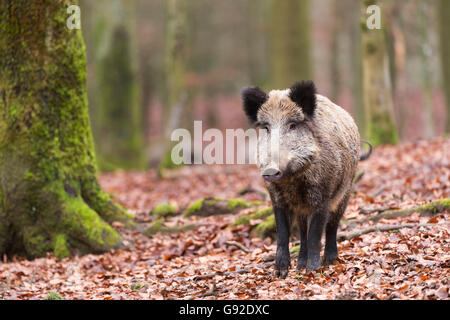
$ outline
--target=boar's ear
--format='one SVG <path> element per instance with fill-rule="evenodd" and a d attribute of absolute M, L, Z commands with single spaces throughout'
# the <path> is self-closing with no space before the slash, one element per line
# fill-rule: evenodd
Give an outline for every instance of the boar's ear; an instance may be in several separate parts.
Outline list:
<path fill-rule="evenodd" d="M 241 94 L 243 102 L 243 108 L 248 118 L 252 124 L 257 121 L 257 113 L 260 107 L 266 102 L 268 97 L 266 93 L 258 87 L 247 87 L 242 90 Z"/>
<path fill-rule="evenodd" d="M 298 82 L 291 86 L 289 96 L 290 99 L 303 109 L 303 112 L 308 115 L 313 116 L 316 105 L 316 89 L 315 84 L 311 81 L 301 81 L 303 82 Z"/>

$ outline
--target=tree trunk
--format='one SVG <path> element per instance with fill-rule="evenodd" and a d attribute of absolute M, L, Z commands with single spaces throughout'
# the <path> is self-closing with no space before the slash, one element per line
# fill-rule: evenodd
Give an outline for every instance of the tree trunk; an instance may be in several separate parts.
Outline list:
<path fill-rule="evenodd" d="M 94 67 L 88 80 L 91 111 L 94 120 L 93 125 L 94 138 L 96 145 L 99 165 L 101 170 L 113 170 L 117 168 L 143 168 L 145 164 L 144 121 L 141 100 L 141 94 L 138 69 L 138 61 L 135 24 L 135 1 L 119 0 L 97 0 L 94 2 L 82 1 L 83 19 L 86 18 L 84 34 L 87 39 L 86 43 L 89 66 Z"/>
<path fill-rule="evenodd" d="M 446 99 L 447 107 L 447 117 L 445 129 L 445 133 L 450 133 L 450 43 L 449 39 L 450 29 L 450 1 L 446 0 L 440 0 L 439 3 L 438 10 L 440 30 L 440 47 L 442 66 L 443 86 Z"/>
<path fill-rule="evenodd" d="M 120 245 L 121 237 L 106 221 L 128 221 L 131 216 L 124 209 L 112 202 L 109 196 L 102 191 L 96 178 L 96 163 L 87 106 L 84 44 L 80 30 L 70 30 L 65 23 L 69 15 L 66 10 L 75 1 L 35 0 L 14 0 L 0 3 L 0 87 L 0 254 L 21 254 L 30 258 L 44 256 L 46 252 L 53 251 L 58 258 L 66 257 L 72 252 L 101 252 Z"/>
<path fill-rule="evenodd" d="M 187 111 L 188 95 L 185 76 L 186 60 L 186 5 L 185 0 L 167 0 L 168 17 L 167 26 L 167 40 L 166 81 L 167 85 L 166 90 L 166 106 L 164 110 L 164 135 L 168 141 L 166 145 L 164 155 L 160 163 L 158 171 L 161 177 L 163 169 L 175 167 L 171 158 L 171 149 L 173 144 L 170 140 L 171 132 L 179 126 Z"/>
<path fill-rule="evenodd" d="M 349 13 L 351 17 L 350 45 L 351 50 L 350 55 L 352 69 L 351 70 L 351 78 L 354 106 L 354 111 L 356 115 L 356 122 L 358 126 L 361 137 L 365 138 L 365 112 L 363 95 L 362 74 L 361 40 L 361 30 L 358 23 L 361 10 L 361 2 L 351 0 L 349 6 Z"/>
<path fill-rule="evenodd" d="M 331 83 L 331 100 L 338 104 L 342 88 L 341 85 L 342 79 L 340 73 L 340 49 L 339 51 L 340 35 L 342 34 L 343 30 L 341 15 L 342 8 L 341 7 L 343 2 L 338 0 L 334 0 L 331 4 L 332 8 L 332 15 L 330 19 L 332 20 L 330 51 L 330 61 Z"/>
<path fill-rule="evenodd" d="M 361 24 L 362 30 L 363 77 L 364 105 L 366 109 L 365 115 L 366 117 L 366 137 L 373 145 L 386 144 L 396 144 L 398 137 L 396 127 L 394 122 L 393 113 L 392 91 L 389 70 L 389 59 L 386 44 L 385 33 L 382 26 L 381 30 L 375 29 L 371 30 L 367 28 L 366 20 L 367 18 L 366 10 L 368 6 L 374 4 L 379 6 L 379 1 L 367 0 L 363 0 L 362 5 L 362 14 L 363 20 Z"/>
<path fill-rule="evenodd" d="M 272 68 L 271 73 L 271 87 L 274 89 L 283 89 L 291 86 L 294 82 L 311 78 L 312 74 L 311 70 L 310 45 L 309 0 L 287 0 L 279 1 L 271 0 L 270 18 L 271 40 L 270 39 Z"/>
<path fill-rule="evenodd" d="M 435 136 L 433 113 L 432 88 L 431 70 L 430 61 L 432 57 L 432 48 L 429 39 L 428 29 L 431 24 L 427 10 L 427 2 L 422 1 L 418 1 L 419 19 L 419 42 L 420 48 L 419 48 L 421 63 L 421 80 L 423 100 L 424 136 L 425 138 L 430 139 Z"/>

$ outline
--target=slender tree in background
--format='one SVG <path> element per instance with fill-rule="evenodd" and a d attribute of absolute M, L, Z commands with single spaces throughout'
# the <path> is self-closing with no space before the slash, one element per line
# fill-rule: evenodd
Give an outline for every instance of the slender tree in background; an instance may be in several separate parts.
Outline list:
<path fill-rule="evenodd" d="M 340 55 L 339 44 L 340 40 L 339 37 L 343 31 L 342 14 L 343 4 L 344 2 L 337 0 L 333 0 L 331 4 L 332 26 L 331 30 L 330 59 L 331 86 L 331 94 L 330 98 L 336 103 L 339 103 L 339 97 L 341 93 L 341 80 L 339 64 Z"/>
<path fill-rule="evenodd" d="M 121 241 L 119 234 L 104 221 L 127 220 L 131 217 L 101 190 L 96 177 L 96 162 L 87 107 L 85 57 L 83 39 L 79 30 L 70 30 L 66 24 L 68 6 L 77 2 L 60 0 L 19 0 L 0 2 L 0 97 L 0 254 L 21 254 L 30 257 L 44 256 L 46 252 L 53 251 L 59 259 L 74 251 L 83 253 L 104 251 L 119 245 Z"/>
<path fill-rule="evenodd" d="M 359 1 L 349 0 L 347 8 L 352 22 L 350 32 L 350 56 L 352 68 L 351 71 L 351 75 L 352 91 L 354 100 L 356 120 L 361 136 L 365 136 L 365 112 L 363 95 L 362 74 L 361 42 L 361 29 L 358 23 L 361 11 L 361 4 Z"/>
<path fill-rule="evenodd" d="M 442 66 L 443 86 L 445 94 L 447 107 L 447 117 L 445 129 L 445 133 L 450 133 L 450 43 L 449 39 L 450 31 L 450 1 L 446 0 L 439 0 L 438 11 L 440 30 L 440 40 L 441 62 Z"/>
<path fill-rule="evenodd" d="M 388 3 L 386 10 L 386 23 L 385 34 L 387 38 L 389 58 L 389 69 L 391 78 L 393 101 L 395 106 L 394 113 L 396 120 L 397 131 L 399 135 L 399 139 L 403 138 L 404 131 L 411 110 L 408 107 L 405 99 L 407 95 L 407 80 L 406 55 L 407 43 L 405 35 L 405 22 L 404 17 L 406 9 L 405 6 L 409 3 L 405 1 L 394 1 Z"/>
<path fill-rule="evenodd" d="M 380 5 L 379 1 L 369 0 L 362 0 L 362 50 L 363 72 L 363 87 L 364 97 L 366 133 L 365 137 L 374 145 L 383 144 L 395 144 L 398 139 L 396 127 L 394 122 L 393 111 L 392 92 L 389 71 L 389 61 L 385 36 L 385 32 L 381 29 L 368 29 L 366 22 L 368 16 L 366 12 L 367 8 L 371 5 Z M 382 16 L 381 21 L 384 21 Z"/>
<path fill-rule="evenodd" d="M 83 18 L 86 18 L 83 27 L 86 43 L 89 67 L 93 69 L 88 80 L 91 116 L 93 117 L 93 128 L 99 165 L 102 170 L 113 170 L 118 167 L 127 168 L 142 168 L 145 164 L 144 123 L 141 99 L 136 32 L 135 27 L 135 1 L 119 0 L 98 0 L 94 2 L 85 0 L 81 2 L 83 10 Z"/>
<path fill-rule="evenodd" d="M 171 149 L 173 144 L 170 140 L 170 136 L 173 130 L 179 126 L 184 115 L 189 111 L 187 107 L 188 97 L 185 74 L 186 62 L 186 5 L 185 0 L 168 0 L 166 3 L 168 16 L 167 21 L 166 56 L 166 93 L 164 113 L 164 134 L 167 138 L 167 143 L 165 149 L 164 155 L 160 163 L 158 172 L 161 177 L 163 169 L 175 167 L 171 158 Z"/>
<path fill-rule="evenodd" d="M 417 2 L 418 8 L 418 18 L 419 44 L 420 48 L 419 49 L 421 65 L 421 77 L 420 75 L 423 97 L 423 108 L 424 130 L 424 137 L 429 139 L 435 135 L 433 113 L 432 89 L 431 68 L 432 48 L 429 41 L 429 35 L 428 30 L 431 22 L 428 15 L 429 1 L 422 0 Z"/>
<path fill-rule="evenodd" d="M 312 75 L 310 52 L 310 43 L 309 0 L 287 0 L 279 1 L 271 0 L 270 17 L 270 37 L 271 71 L 271 87 L 280 89 L 289 87 L 296 81 L 310 79 Z"/>

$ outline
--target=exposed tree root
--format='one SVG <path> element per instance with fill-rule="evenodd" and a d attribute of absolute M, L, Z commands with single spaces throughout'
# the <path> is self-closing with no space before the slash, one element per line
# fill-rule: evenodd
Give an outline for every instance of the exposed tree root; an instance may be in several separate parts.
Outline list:
<path fill-rule="evenodd" d="M 268 201 L 270 198 L 270 196 L 267 190 L 263 188 L 256 186 L 248 185 L 250 186 L 245 187 L 244 189 L 240 190 L 238 194 L 240 195 L 244 195 L 248 193 L 255 193 L 260 195 L 265 199 L 263 200 Z"/>
<path fill-rule="evenodd" d="M 381 219 L 389 219 L 393 218 L 410 216 L 414 213 L 420 213 L 421 216 L 432 216 L 450 209 L 450 198 L 447 198 L 434 201 L 430 203 L 419 206 L 412 208 L 407 209 L 389 210 L 383 212 L 376 215 L 365 218 L 359 219 L 354 219 L 341 222 L 344 224 L 349 225 L 349 224 L 362 223 L 369 221 L 373 221 L 375 222 Z"/>
<path fill-rule="evenodd" d="M 213 215 L 217 215 L 231 213 L 246 208 L 259 205 L 263 203 L 259 201 L 248 202 L 244 200 L 239 198 L 233 199 L 224 199 L 212 197 L 206 197 L 198 200 L 191 204 L 185 211 L 183 215 L 184 217 L 188 217 L 192 215 L 200 216 L 205 217 Z"/>
<path fill-rule="evenodd" d="M 355 230 L 350 232 L 342 232 L 338 233 L 337 237 L 337 241 L 340 242 L 345 240 L 349 240 L 368 233 L 382 231 L 387 231 L 398 230 L 404 228 L 424 227 L 429 226 L 433 226 L 447 224 L 447 223 L 438 224 L 428 223 L 421 224 L 413 223 L 404 223 L 406 224 L 388 225 L 376 225 L 372 226 L 362 229 Z"/>

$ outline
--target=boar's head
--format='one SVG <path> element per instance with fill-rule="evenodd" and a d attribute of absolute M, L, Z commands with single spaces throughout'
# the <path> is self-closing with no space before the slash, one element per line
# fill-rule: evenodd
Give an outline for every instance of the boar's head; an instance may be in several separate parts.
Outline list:
<path fill-rule="evenodd" d="M 314 136 L 314 114 L 316 106 L 316 90 L 313 81 L 302 81 L 294 84 L 291 88 L 284 90 L 271 90 L 268 95 L 258 87 L 247 87 L 242 90 L 243 108 L 251 124 L 260 129 L 258 141 L 257 162 L 264 179 L 270 182 L 282 181 L 287 178 L 305 170 L 317 155 L 319 150 L 318 143 Z"/>

